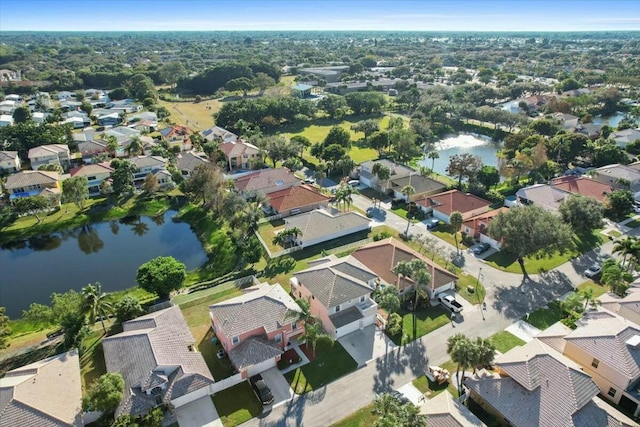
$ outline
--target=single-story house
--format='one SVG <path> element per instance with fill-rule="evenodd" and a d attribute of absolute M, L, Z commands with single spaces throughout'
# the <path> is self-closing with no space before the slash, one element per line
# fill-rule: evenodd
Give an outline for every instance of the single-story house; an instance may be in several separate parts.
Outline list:
<path fill-rule="evenodd" d="M 233 142 L 238 141 L 238 136 L 235 134 L 225 129 L 218 126 L 214 126 L 201 132 L 204 139 L 208 142 L 218 140 L 223 143 Z"/>
<path fill-rule="evenodd" d="M 4 187 L 10 193 L 10 201 L 19 198 L 40 195 L 52 198 L 54 201 L 59 203 L 61 192 L 61 183 L 63 178 L 57 171 L 41 171 L 23 170 L 8 176 Z"/>
<path fill-rule="evenodd" d="M 300 179 L 295 176 L 288 168 L 277 168 L 275 169 L 262 169 L 242 176 L 234 180 L 234 185 L 237 191 L 243 194 L 261 193 L 265 195 L 277 191 L 301 185 Z"/>
<path fill-rule="evenodd" d="M 630 128 L 619 131 L 610 134 L 609 139 L 615 140 L 618 145 L 624 148 L 628 144 L 637 140 L 640 140 L 640 129 L 634 129 Z"/>
<path fill-rule="evenodd" d="M 198 166 L 205 163 L 208 163 L 208 160 L 194 153 L 189 151 L 180 153 L 176 156 L 176 167 L 184 178 L 187 179 L 189 178 L 196 168 Z"/>
<path fill-rule="evenodd" d="M 86 178 L 88 182 L 88 187 L 89 193 L 99 193 L 102 185 L 104 181 L 109 179 L 113 171 L 113 169 L 108 161 L 101 163 L 86 165 L 71 170 L 70 173 L 71 177 L 81 176 Z"/>
<path fill-rule="evenodd" d="M 289 217 L 285 219 L 285 230 L 288 229 L 298 228 L 301 232 L 299 236 L 294 236 L 293 240 L 295 245 L 304 248 L 309 247 L 327 241 L 363 231 L 368 230 L 370 226 L 370 220 L 363 215 L 355 212 L 341 212 L 336 210 L 318 209 L 313 210 L 313 211 Z"/>
<path fill-rule="evenodd" d="M 563 176 L 551 180 L 550 185 L 555 188 L 571 193 L 593 198 L 601 202 L 603 202 L 607 195 L 615 190 L 615 188 L 611 186 L 585 176 L 578 177 L 576 176 Z"/>
<path fill-rule="evenodd" d="M 129 125 L 130 128 L 137 130 L 141 132 L 154 132 L 156 129 L 158 125 L 157 121 L 149 120 L 138 120 L 140 121 L 136 121 Z"/>
<path fill-rule="evenodd" d="M 109 112 L 109 113 L 102 115 L 98 116 L 96 121 L 98 125 L 103 126 L 113 126 L 119 124 L 122 120 L 119 112 Z"/>
<path fill-rule="evenodd" d="M 401 277 L 392 271 L 399 262 L 409 262 L 417 259 L 423 262 L 431 277 L 431 282 L 427 290 L 431 299 L 440 293 L 449 290 L 455 289 L 455 284 L 458 277 L 420 254 L 401 242 L 393 238 L 389 238 L 377 242 L 373 242 L 361 247 L 350 255 L 367 267 L 379 277 L 386 284 L 396 287 L 401 295 L 405 295 L 409 291 L 413 289 L 414 283 L 411 279 Z"/>
<path fill-rule="evenodd" d="M 49 144 L 47 145 L 43 145 L 30 149 L 28 153 L 28 157 L 30 161 L 32 170 L 37 170 L 40 166 L 54 164 L 60 165 L 61 167 L 66 168 L 70 165 L 70 151 L 68 146 L 63 144 Z"/>
<path fill-rule="evenodd" d="M 281 217 L 287 217 L 291 215 L 308 212 L 314 209 L 322 207 L 328 207 L 331 197 L 324 194 L 319 191 L 313 186 L 302 184 L 302 185 L 272 192 L 266 195 L 266 201 L 272 213 L 281 215 Z"/>
<path fill-rule="evenodd" d="M 576 126 L 574 130 L 576 133 L 580 133 L 585 135 L 591 139 L 595 139 L 600 136 L 601 128 L 603 126 L 592 123 L 581 123 Z"/>
<path fill-rule="evenodd" d="M 491 202 L 469 193 L 464 193 L 454 189 L 420 199 L 415 202 L 426 214 L 432 214 L 435 219 L 449 223 L 449 219 L 451 214 L 456 211 L 461 212 L 463 220 L 488 212 Z"/>
<path fill-rule="evenodd" d="M 312 96 L 312 91 L 314 88 L 313 86 L 305 84 L 297 84 L 292 87 L 292 93 L 296 96 L 300 98 L 308 98 Z"/>
<path fill-rule="evenodd" d="M 209 312 L 213 331 L 236 369 L 246 378 L 276 366 L 284 350 L 290 347 L 290 342 L 300 337 L 304 332 L 304 323 L 300 318 L 302 311 L 295 301 L 279 284 L 271 285 L 263 283 L 243 290 L 243 295 L 209 306 Z"/>
<path fill-rule="evenodd" d="M 592 378 L 577 364 L 537 339 L 533 339 L 523 346 L 517 346 L 506 353 L 497 357 L 494 362 L 497 374 L 493 375 L 477 376 L 468 379 L 463 383 L 469 389 L 469 397 L 489 413 L 506 425 L 517 427 L 542 426 L 634 426 L 633 421 L 598 398 L 600 390 Z"/>
<path fill-rule="evenodd" d="M 402 189 L 409 185 L 414 188 L 414 194 L 410 196 L 410 201 L 414 201 L 440 193 L 446 189 L 445 185 L 433 179 L 417 174 L 413 174 L 394 178 L 392 177 L 389 181 L 388 187 L 392 193 L 394 198 L 398 198 L 407 201 L 406 196 L 402 193 Z"/>
<path fill-rule="evenodd" d="M 229 171 L 233 171 L 237 169 L 254 169 L 261 159 L 261 150 L 253 144 L 238 140 L 239 141 L 224 142 L 219 144 L 219 148 L 224 154 Z"/>
<path fill-rule="evenodd" d="M 0 380 L 0 426 L 5 427 L 31 426 L 46 427 L 80 427 L 84 426 L 82 415 L 82 385 L 78 352 L 75 348 L 70 351 L 35 362 L 7 372 Z"/>
<path fill-rule="evenodd" d="M 291 291 L 295 298 L 309 299 L 312 314 L 320 318 L 325 331 L 335 339 L 339 338 L 347 334 L 374 324 L 378 305 L 372 300 L 371 295 L 376 286 L 377 275 L 353 257 L 337 258 L 334 254 L 311 262 L 309 268 L 299 272 L 290 279 Z"/>
<path fill-rule="evenodd" d="M 191 149 L 192 145 L 191 141 L 189 137 L 194 133 L 191 129 L 184 126 L 178 125 L 174 125 L 160 130 L 160 132 L 162 141 L 166 142 L 170 148 L 174 146 L 179 146 L 181 151 L 187 151 Z"/>
<path fill-rule="evenodd" d="M 12 173 L 21 170 L 21 161 L 17 151 L 0 151 L 0 173 Z"/>
<path fill-rule="evenodd" d="M 407 176 L 415 172 L 414 170 L 409 167 L 397 164 L 387 159 L 381 159 L 379 160 L 372 160 L 361 163 L 359 167 L 359 177 L 360 183 L 373 189 L 380 190 L 378 179 L 377 175 L 373 174 L 373 168 L 376 163 L 378 163 L 390 169 L 390 178 L 397 178 Z M 388 184 L 386 182 L 382 184 L 386 187 Z"/>
<path fill-rule="evenodd" d="M 491 210 L 479 215 L 467 219 L 462 223 L 461 231 L 466 234 L 483 243 L 487 243 L 496 249 L 500 249 L 501 243 L 492 238 L 488 234 L 488 227 L 491 220 L 501 213 L 508 211 L 508 208 L 504 206 L 498 209 Z"/>
<path fill-rule="evenodd" d="M 536 205 L 548 210 L 556 212 L 558 211 L 560 206 L 563 202 L 571 197 L 571 193 L 555 187 L 545 184 L 535 184 L 521 189 L 516 192 L 516 196 L 519 203 L 523 205 Z"/>
<path fill-rule="evenodd" d="M 116 417 L 122 415 L 143 415 L 162 404 L 170 404 L 176 408 L 209 395 L 209 390 L 214 380 L 202 355 L 198 351 L 196 343 L 178 306 L 173 306 L 122 323 L 123 332 L 104 338 L 102 342 L 107 372 L 120 372 L 125 382 L 125 391 L 123 399 L 116 411 Z"/>
<path fill-rule="evenodd" d="M 563 129 L 568 130 L 572 130 L 576 128 L 579 123 L 579 117 L 569 114 L 561 113 L 560 112 L 552 114 L 552 118 L 558 120 L 562 125 Z"/>

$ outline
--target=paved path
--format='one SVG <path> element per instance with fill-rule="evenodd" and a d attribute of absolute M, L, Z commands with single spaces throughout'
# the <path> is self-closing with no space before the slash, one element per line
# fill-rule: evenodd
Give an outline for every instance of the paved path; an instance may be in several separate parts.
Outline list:
<path fill-rule="evenodd" d="M 482 267 L 483 284 L 487 290 L 486 300 L 488 310 L 483 314 L 479 305 L 464 311 L 464 316 L 454 323 L 450 323 L 395 351 L 373 361 L 352 373 L 333 382 L 318 390 L 296 397 L 290 402 L 244 424 L 246 426 L 326 426 L 336 422 L 371 402 L 377 394 L 399 388 L 424 373 L 426 366 L 440 364 L 449 360 L 446 350 L 447 338 L 456 333 L 463 333 L 473 337 L 477 336 L 488 337 L 512 324 L 528 313 L 563 295 L 585 280 L 580 272 L 610 252 L 612 243 L 610 242 L 547 273 L 532 276 L 530 281 L 522 283 L 522 275 L 504 272 L 491 267 L 471 254 L 464 253 L 462 267 L 468 274 L 477 275 Z M 380 221 L 400 232 L 405 232 L 407 221 L 387 210 Z M 371 206 L 371 200 L 355 194 L 353 204 L 364 211 Z M 410 234 L 429 233 L 423 223 L 410 226 Z M 451 250 L 456 250 L 453 246 L 441 241 Z"/>

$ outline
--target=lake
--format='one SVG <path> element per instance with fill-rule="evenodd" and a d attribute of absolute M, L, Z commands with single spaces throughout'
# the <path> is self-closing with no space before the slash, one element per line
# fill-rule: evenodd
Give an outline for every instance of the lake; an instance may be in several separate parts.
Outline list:
<path fill-rule="evenodd" d="M 439 159 L 436 159 L 434 165 L 434 171 L 442 175 L 447 175 L 446 170 L 451 156 L 457 154 L 469 153 L 480 157 L 483 164 L 497 167 L 498 162 L 497 153 L 501 146 L 501 142 L 495 142 L 489 137 L 473 134 L 460 134 L 460 135 L 448 137 L 437 142 L 434 146 L 435 150 L 439 153 Z M 420 166 L 432 167 L 432 159 L 428 159 L 425 155 L 425 158 L 419 162 Z"/>
<path fill-rule="evenodd" d="M 155 218 L 135 217 L 95 224 L 71 230 L 38 236 L 24 241 L 12 243 L 0 248 L 0 306 L 6 306 L 8 315 L 15 319 L 33 302 L 49 304 L 51 292 L 63 293 L 70 289 L 78 290 L 90 283 L 101 282 L 104 291 L 114 291 L 126 289 L 136 285 L 135 274 L 140 265 L 158 256 L 172 256 L 184 263 L 188 271 L 203 265 L 207 259 L 201 244 L 187 223 L 173 222 L 176 211 L 169 211 Z"/>

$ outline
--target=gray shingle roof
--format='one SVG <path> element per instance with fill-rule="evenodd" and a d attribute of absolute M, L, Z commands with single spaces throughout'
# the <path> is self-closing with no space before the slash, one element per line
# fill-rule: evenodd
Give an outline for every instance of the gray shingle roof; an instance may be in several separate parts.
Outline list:
<path fill-rule="evenodd" d="M 449 392 L 443 392 L 432 398 L 428 399 L 422 407 L 420 413 L 428 415 L 428 427 L 475 427 L 486 426 L 473 413 L 462 404 L 455 400 Z"/>
<path fill-rule="evenodd" d="M 176 165 L 178 169 L 182 171 L 187 170 L 185 171 L 193 172 L 197 166 L 208 162 L 208 160 L 202 158 L 190 152 L 184 152 L 186 153 L 181 153 L 177 155 Z"/>
<path fill-rule="evenodd" d="M 265 337 L 250 337 L 229 351 L 229 357 L 236 369 L 241 370 L 246 368 L 276 357 L 282 354 L 283 352 L 276 344 L 272 343 Z"/>
<path fill-rule="evenodd" d="M 303 285 L 326 307 L 332 307 L 371 293 L 373 289 L 367 282 L 376 279 L 378 276 L 354 258 L 350 256 L 348 257 L 339 259 L 335 258 L 300 272 L 295 276 L 299 283 Z M 358 277 L 343 273 L 341 270 L 348 271 Z"/>
<path fill-rule="evenodd" d="M 105 360 L 108 372 L 119 372 L 124 376 L 126 392 L 123 401 L 116 412 L 118 416 L 125 413 L 142 414 L 155 406 L 154 398 L 146 395 L 141 387 L 148 383 L 157 383 L 163 374 L 167 379 L 167 388 L 162 393 L 163 402 L 168 402 L 185 394 L 213 383 L 213 379 L 201 354 L 190 350 L 195 341 L 190 332 L 179 308 L 175 306 L 167 309 L 158 311 L 124 323 L 123 328 L 124 332 L 104 339 L 103 344 Z M 152 373 L 159 375 L 152 378 Z"/>
<path fill-rule="evenodd" d="M 18 156 L 18 152 L 16 151 L 0 151 L 0 161 L 11 160 L 13 160 L 17 158 Z"/>
<path fill-rule="evenodd" d="M 361 214 L 354 212 L 347 212 L 334 215 L 323 209 L 316 209 L 310 212 L 286 218 L 285 222 L 286 224 L 285 229 L 289 229 L 297 227 L 301 230 L 302 234 L 299 238 L 303 245 L 307 242 L 326 236 L 334 235 L 342 230 L 349 229 L 363 228 L 369 225 L 370 220 Z"/>
<path fill-rule="evenodd" d="M 364 317 L 360 311 L 354 306 L 352 306 L 345 310 L 342 310 L 329 316 L 332 324 L 337 328 L 347 325 L 360 319 Z"/>
<path fill-rule="evenodd" d="M 265 283 L 246 289 L 243 295 L 209 306 L 211 316 L 218 320 L 219 327 L 227 337 L 233 337 L 262 328 L 266 334 L 279 328 L 297 319 L 301 309 L 279 284 L 271 285 Z"/>
<path fill-rule="evenodd" d="M 150 166 L 153 167 L 163 167 L 167 164 L 168 160 L 158 156 L 151 156 L 139 155 L 141 156 L 136 156 L 129 159 L 130 163 L 134 165 L 139 169 Z"/>

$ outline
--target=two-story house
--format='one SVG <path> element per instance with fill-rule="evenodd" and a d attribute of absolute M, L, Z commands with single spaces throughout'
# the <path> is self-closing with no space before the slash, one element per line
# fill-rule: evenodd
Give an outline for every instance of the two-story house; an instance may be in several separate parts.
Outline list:
<path fill-rule="evenodd" d="M 469 218 L 464 221 L 461 228 L 462 232 L 472 237 L 476 240 L 480 242 L 489 244 L 492 247 L 499 250 L 501 246 L 501 242 L 498 241 L 489 236 L 488 231 L 490 222 L 501 213 L 506 212 L 510 209 L 506 207 L 502 207 L 498 209 L 490 210 L 486 212 Z"/>
<path fill-rule="evenodd" d="M 190 129 L 184 126 L 178 125 L 173 125 L 159 131 L 161 135 L 161 139 L 167 144 L 169 148 L 176 146 L 180 148 L 180 151 L 187 151 L 191 149 L 192 145 L 190 137 L 194 132 Z"/>
<path fill-rule="evenodd" d="M 386 189 L 388 182 L 379 182 L 378 176 L 373 173 L 374 164 L 379 164 L 388 168 L 390 172 L 390 178 L 398 178 L 406 176 L 415 171 L 409 167 L 397 164 L 387 159 L 381 159 L 377 160 L 372 160 L 361 163 L 359 167 L 359 177 L 360 183 L 373 189 L 380 190 Z M 381 184 L 385 188 L 380 188 Z"/>
<path fill-rule="evenodd" d="M 129 158 L 130 163 L 136 167 L 137 171 L 133 175 L 134 184 L 139 185 L 143 182 L 148 174 L 156 175 L 158 172 L 166 170 L 166 166 L 169 160 L 158 156 L 152 156 L 140 155 Z"/>
<path fill-rule="evenodd" d="M 35 147 L 29 150 L 28 155 L 32 170 L 38 170 L 40 166 L 54 164 L 61 166 L 64 169 L 68 168 L 70 164 L 70 151 L 67 145 L 61 144 L 51 144 Z"/>
<path fill-rule="evenodd" d="M 243 295 L 209 306 L 211 323 L 213 330 L 235 368 L 246 378 L 276 366 L 284 350 L 288 349 L 291 343 L 304 333 L 304 323 L 300 318 L 303 311 L 279 284 L 273 285 L 263 283 L 243 290 Z"/>
<path fill-rule="evenodd" d="M 277 168 L 275 169 L 263 169 L 243 175 L 234 180 L 234 186 L 239 193 L 245 194 L 260 193 L 264 195 L 280 190 L 301 185 L 300 179 L 295 176 L 288 168 Z"/>
<path fill-rule="evenodd" d="M 321 319 L 324 330 L 335 339 L 339 338 L 347 334 L 374 324 L 378 305 L 370 298 L 377 284 L 378 276 L 354 257 L 339 258 L 331 255 L 315 261 L 311 261 L 308 269 L 299 272 L 290 280 L 291 286 L 291 292 L 295 297 L 309 300 L 312 314 Z"/>
<path fill-rule="evenodd" d="M 464 193 L 457 190 L 451 190 L 417 200 L 416 203 L 420 208 L 428 214 L 432 214 L 435 219 L 449 223 L 449 219 L 451 214 L 456 211 L 461 212 L 463 220 L 482 214 L 486 213 L 489 209 L 491 202 L 469 193 Z"/>
<path fill-rule="evenodd" d="M 101 186 L 105 180 L 109 179 L 114 169 L 111 167 L 109 162 L 104 162 L 102 163 L 85 165 L 78 168 L 74 168 L 70 172 L 71 177 L 81 176 L 86 178 L 88 183 L 88 189 L 90 194 L 98 194 L 101 190 Z"/>
<path fill-rule="evenodd" d="M 389 192 L 393 194 L 393 197 L 407 201 L 416 201 L 435 195 L 442 192 L 446 189 L 445 185 L 433 179 L 415 173 L 406 176 L 396 177 L 391 177 L 388 183 Z M 401 192 L 406 186 L 410 186 L 414 189 L 414 193 L 409 198 L 410 200 Z"/>
<path fill-rule="evenodd" d="M 632 287 L 627 290 L 626 294 L 623 298 L 611 293 L 605 294 L 600 297 L 600 306 L 640 326 L 640 287 Z"/>
<path fill-rule="evenodd" d="M 188 151 L 190 152 L 186 152 L 180 153 L 176 156 L 176 167 L 180 172 L 182 176 L 186 179 L 190 178 L 193 173 L 198 166 L 203 164 L 208 163 L 208 160 L 200 156 L 195 153 Z"/>
<path fill-rule="evenodd" d="M 207 142 L 220 141 L 221 143 L 234 142 L 238 140 L 238 136 L 235 134 L 225 129 L 218 126 L 214 126 L 201 132 L 201 134 Z"/>
<path fill-rule="evenodd" d="M 239 140 L 238 141 L 224 142 L 219 144 L 219 149 L 224 153 L 227 165 L 229 171 L 234 171 L 238 169 L 255 169 L 261 159 L 261 150 L 255 145 Z"/>
<path fill-rule="evenodd" d="M 21 169 L 21 161 L 17 151 L 0 151 L 0 174 L 5 174 L 17 172 Z"/>
<path fill-rule="evenodd" d="M 629 189 L 633 193 L 636 200 L 640 200 L 640 171 L 630 165 L 612 164 L 595 169 L 592 174 L 592 179 L 608 185 L 616 189 Z"/>
<path fill-rule="evenodd" d="M 61 191 L 61 183 L 63 179 L 59 173 L 54 171 L 37 171 L 25 170 L 12 174 L 8 176 L 5 185 L 5 189 L 9 192 L 10 200 L 25 197 L 29 197 L 39 195 L 49 197 L 56 202 L 59 202 Z"/>

